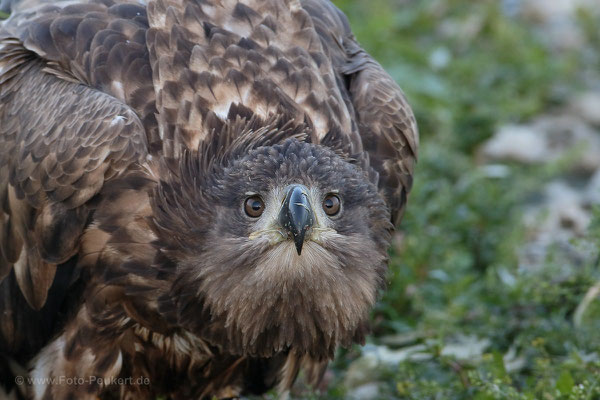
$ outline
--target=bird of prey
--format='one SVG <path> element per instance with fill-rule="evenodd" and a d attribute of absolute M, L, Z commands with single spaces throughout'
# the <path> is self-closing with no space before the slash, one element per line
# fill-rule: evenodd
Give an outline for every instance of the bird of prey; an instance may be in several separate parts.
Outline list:
<path fill-rule="evenodd" d="M 24 0 L 13 3 L 11 15 L 0 27 L 0 376 L 6 393 L 33 399 L 162 398 L 224 398 L 275 390 L 285 395 L 301 370 L 308 384 L 317 384 L 336 348 L 362 342 L 368 329 L 368 313 L 384 283 L 392 231 L 402 215 L 411 186 L 418 145 L 416 121 L 402 91 L 378 63 L 358 45 L 343 14 L 328 0 Z M 25 375 L 25 384 L 16 387 L 14 376 Z"/>

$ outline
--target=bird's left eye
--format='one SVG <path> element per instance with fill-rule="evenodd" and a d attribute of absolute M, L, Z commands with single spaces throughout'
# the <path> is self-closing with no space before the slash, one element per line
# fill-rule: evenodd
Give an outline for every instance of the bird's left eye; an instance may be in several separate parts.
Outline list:
<path fill-rule="evenodd" d="M 340 209 L 341 202 L 339 196 L 335 194 L 328 194 L 325 198 L 323 202 L 323 208 L 326 214 L 330 216 L 333 216 L 338 214 Z"/>
<path fill-rule="evenodd" d="M 264 203 L 262 199 L 258 196 L 250 196 L 245 201 L 244 208 L 247 215 L 254 218 L 257 218 L 261 216 L 264 210 Z"/>

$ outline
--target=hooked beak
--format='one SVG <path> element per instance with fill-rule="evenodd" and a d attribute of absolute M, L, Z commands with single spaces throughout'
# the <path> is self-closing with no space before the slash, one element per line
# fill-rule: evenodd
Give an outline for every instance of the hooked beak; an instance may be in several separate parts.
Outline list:
<path fill-rule="evenodd" d="M 308 200 L 308 191 L 306 187 L 302 185 L 290 185 L 281 209 L 279 215 L 278 221 L 280 225 L 292 235 L 299 256 L 303 246 L 306 231 L 314 225 L 314 216 L 312 208 Z"/>

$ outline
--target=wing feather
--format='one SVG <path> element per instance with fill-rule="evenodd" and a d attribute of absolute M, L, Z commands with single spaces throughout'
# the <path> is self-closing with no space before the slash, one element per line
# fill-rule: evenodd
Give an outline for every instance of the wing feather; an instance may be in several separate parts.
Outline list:
<path fill-rule="evenodd" d="M 143 159 L 147 151 L 147 141 L 143 126 L 135 112 L 112 96 L 84 85 L 68 82 L 45 72 L 47 63 L 12 39 L 5 39 L 0 52 L 1 81 L 0 90 L 0 166 L 0 201 L 2 212 L 0 278 L 4 278 L 10 269 L 14 269 L 17 282 L 26 300 L 33 309 L 40 309 L 44 304 L 58 265 L 65 262 L 76 253 L 90 210 L 86 203 L 100 190 L 106 179 L 125 170 L 127 166 Z"/>
<path fill-rule="evenodd" d="M 146 40 L 148 25 L 145 6 L 136 1 L 120 0 L 107 0 L 100 2 L 82 0 L 78 1 L 64 0 L 55 1 L 39 0 L 23 0 L 17 7 L 17 11 L 3 23 L 0 32 L 0 38 L 4 41 L 15 41 L 27 51 L 26 56 L 34 54 L 45 60 L 45 71 L 67 81 L 84 84 L 109 94 L 127 104 L 138 114 L 146 131 L 151 148 L 161 149 L 156 120 L 155 98 Z"/>
<path fill-rule="evenodd" d="M 403 93 L 396 83 L 383 69 L 380 65 L 373 60 L 366 53 L 362 52 L 358 55 L 367 59 L 358 70 L 345 72 L 352 75 L 352 81 L 350 87 L 350 92 L 357 115 L 359 130 L 363 139 L 365 151 L 369 153 L 371 164 L 379 173 L 379 187 L 391 208 L 393 221 L 397 223 L 403 214 L 409 192 L 412 186 L 412 177 L 417 156 L 418 142 L 418 132 L 415 117 Z"/>
<path fill-rule="evenodd" d="M 357 156 L 377 172 L 372 176 L 391 209 L 393 222 L 397 223 L 402 216 L 408 195 L 412 185 L 412 178 L 417 155 L 419 140 L 417 124 L 412 110 L 399 86 L 372 57 L 361 48 L 352 34 L 348 21 L 344 14 L 328 1 L 318 0 L 301 0 L 302 5 L 311 16 L 320 38 L 345 86 L 342 90 L 347 93 L 347 104 L 353 111 L 365 154 Z M 334 142 L 338 146 L 343 146 L 353 139 L 341 137 Z M 347 136 L 347 132 L 341 132 L 340 136 Z"/>
<path fill-rule="evenodd" d="M 220 128 L 211 124 L 217 120 L 226 121 L 232 106 L 242 105 L 266 121 L 277 114 L 304 126 L 311 140 L 317 144 L 331 131 L 352 131 L 352 118 L 337 87 L 337 77 L 309 16 L 297 0 L 247 0 L 242 2 L 235 0 L 189 2 L 182 0 L 153 0 L 148 2 L 148 18 L 150 27 L 147 38 L 160 119 L 159 123 L 166 154 L 179 154 L 178 146 L 195 149 L 211 130 Z"/>
<path fill-rule="evenodd" d="M 358 160 L 389 203 L 395 222 L 401 217 L 411 184 L 418 145 L 417 124 L 402 91 L 383 69 L 355 41 L 345 17 L 329 1 L 317 0 L 148 0 L 147 5 L 131 0 L 73 1 L 23 0 L 18 11 L 0 28 L 0 252 L 0 286 L 10 287 L 0 299 L 3 337 L 10 342 L 19 321 L 16 316 L 26 301 L 36 311 L 56 300 L 56 281 L 67 287 L 70 281 L 64 262 L 74 267 L 74 256 L 82 246 L 81 257 L 93 262 L 102 248 L 109 259 L 113 253 L 132 255 L 127 270 L 106 268 L 105 282 L 130 279 L 126 294 L 132 298 L 129 313 L 144 309 L 151 313 L 135 317 L 159 325 L 152 317 L 160 305 L 149 295 L 160 285 L 168 285 L 145 267 L 157 256 L 147 245 L 156 240 L 144 217 L 152 213 L 142 190 L 124 190 L 114 181 L 102 189 L 106 181 L 122 174 L 151 153 L 178 157 L 185 146 L 217 158 L 224 150 L 245 152 L 245 148 L 234 138 L 239 124 L 275 122 L 273 127 L 255 126 L 256 143 L 288 135 L 326 145 Z M 301 368 L 312 385 L 320 381 L 327 362 L 291 355 L 286 359 L 274 360 L 267 387 L 278 381 L 281 389 L 288 390 Z M 225 369 L 224 380 L 232 380 L 250 362 L 237 360 Z M 94 215 L 96 222 L 83 237 L 96 196 L 102 190 L 102 210 Z M 143 213 L 129 212 L 128 207 L 144 207 Z M 96 299 L 98 311 L 104 309 L 104 302 Z M 22 292 L 24 300 L 10 294 Z"/>

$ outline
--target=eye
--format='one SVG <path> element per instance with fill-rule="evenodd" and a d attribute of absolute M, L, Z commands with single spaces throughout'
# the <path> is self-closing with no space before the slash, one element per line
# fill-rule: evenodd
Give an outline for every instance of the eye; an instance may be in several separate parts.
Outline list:
<path fill-rule="evenodd" d="M 333 216 L 339 213 L 341 202 L 341 201 L 338 195 L 334 194 L 328 194 L 325 198 L 323 202 L 323 208 L 326 214 L 330 216 Z"/>
<path fill-rule="evenodd" d="M 262 199 L 258 196 L 250 196 L 245 201 L 244 208 L 247 215 L 251 217 L 256 218 L 260 217 L 264 211 L 264 203 Z"/>

